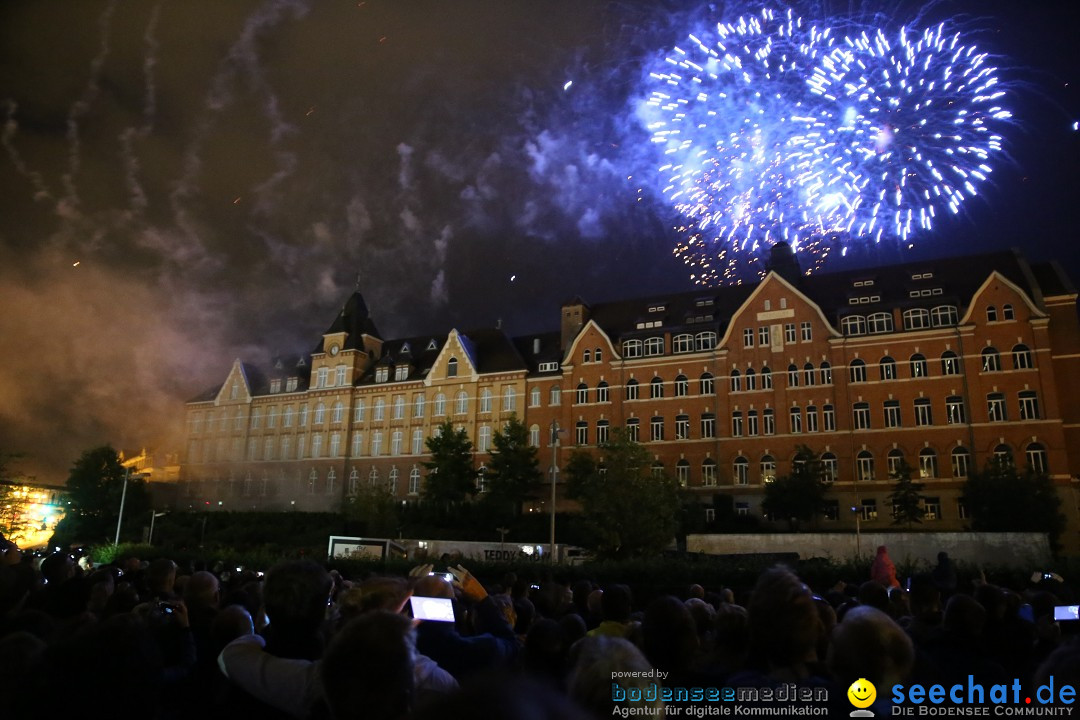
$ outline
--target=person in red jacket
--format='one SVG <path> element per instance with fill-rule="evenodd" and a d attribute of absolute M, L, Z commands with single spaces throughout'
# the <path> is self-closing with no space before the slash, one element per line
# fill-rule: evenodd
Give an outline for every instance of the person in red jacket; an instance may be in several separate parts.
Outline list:
<path fill-rule="evenodd" d="M 877 548 L 876 556 L 871 567 L 871 579 L 889 589 L 901 586 L 896 576 L 896 571 L 895 566 L 889 556 L 886 545 L 882 545 Z"/>

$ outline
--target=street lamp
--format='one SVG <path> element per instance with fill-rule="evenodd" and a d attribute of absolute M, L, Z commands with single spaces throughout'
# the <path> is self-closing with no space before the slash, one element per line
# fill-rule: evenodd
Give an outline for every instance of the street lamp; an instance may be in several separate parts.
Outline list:
<path fill-rule="evenodd" d="M 551 481 L 550 529 L 549 550 L 551 562 L 555 562 L 555 526 L 556 482 L 558 470 L 557 463 L 557 451 L 559 444 L 559 438 L 562 432 L 558 424 L 557 420 L 552 420 L 550 428 L 551 432 L 550 439 L 552 450 Z"/>
<path fill-rule="evenodd" d="M 151 510 L 151 521 L 149 529 L 147 544 L 152 545 L 153 534 L 155 521 L 155 518 L 163 516 L 168 513 L 166 511 L 160 512 L 156 512 L 153 510 Z"/>
<path fill-rule="evenodd" d="M 130 467 L 125 468 L 124 483 L 123 487 L 115 538 L 114 545 L 118 545 L 126 497 L 126 493 L 130 475 Z"/>

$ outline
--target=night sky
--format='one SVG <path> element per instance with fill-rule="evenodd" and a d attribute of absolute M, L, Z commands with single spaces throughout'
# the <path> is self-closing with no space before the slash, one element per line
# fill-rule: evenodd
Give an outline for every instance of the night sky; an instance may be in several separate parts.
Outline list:
<path fill-rule="evenodd" d="M 16 469 L 59 484 L 81 451 L 108 442 L 118 448 L 181 447 L 177 438 L 184 400 L 223 380 L 234 357 L 264 365 L 273 353 L 311 350 L 357 282 L 384 337 L 496 325 L 514 334 L 558 327 L 558 303 L 575 295 L 595 301 L 689 289 L 689 271 L 672 253 L 677 219 L 659 192 L 655 158 L 635 109 L 645 94 L 643 73 L 696 26 L 759 9 L 759 4 L 561 0 L 370 0 L 363 2 L 244 0 L 6 0 L 0 14 L 0 451 L 26 453 Z M 979 48 L 995 54 L 1015 118 L 989 186 L 956 217 L 941 222 L 911 248 L 853 249 L 845 262 L 874 263 L 1017 246 L 1036 260 L 1057 259 L 1080 282 L 1080 135 L 1072 126 L 1080 117 L 1080 34 L 1076 1 L 970 0 L 923 5 L 887 3 L 879 25 L 959 18 Z M 802 14 L 826 17 L 849 3 L 814 2 Z"/>

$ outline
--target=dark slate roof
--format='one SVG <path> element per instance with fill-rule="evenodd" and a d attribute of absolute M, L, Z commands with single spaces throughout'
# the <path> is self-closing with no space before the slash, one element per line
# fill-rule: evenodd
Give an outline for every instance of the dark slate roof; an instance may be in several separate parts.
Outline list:
<path fill-rule="evenodd" d="M 596 322 L 616 344 L 622 339 L 657 334 L 657 330 L 668 332 L 685 328 L 689 333 L 712 329 L 722 334 L 732 315 L 755 289 L 757 284 L 704 289 L 660 295 L 637 299 L 592 304 L 589 319 Z M 638 324 L 661 320 L 660 328 L 637 328 Z"/>
<path fill-rule="evenodd" d="M 561 341 L 560 332 L 543 332 L 512 338 L 513 343 L 530 375 L 538 372 L 539 364 L 549 362 L 560 363 L 562 359 L 562 350 L 560 346 Z"/>
<path fill-rule="evenodd" d="M 408 380 L 412 380 L 426 376 L 445 342 L 445 338 L 428 335 L 387 340 L 383 342 L 380 356 L 367 372 L 355 383 L 361 385 L 374 383 L 374 369 L 379 366 L 393 367 L 402 364 L 408 364 L 410 368 Z"/>
<path fill-rule="evenodd" d="M 501 372 L 525 369 L 526 364 L 511 339 L 500 329 L 487 328 L 460 332 L 461 339 L 477 369 L 481 373 Z"/>
<path fill-rule="evenodd" d="M 330 327 L 323 335 L 345 332 L 347 335 L 343 349 L 362 349 L 360 339 L 365 334 L 375 337 L 380 337 L 378 330 L 371 318 L 367 306 L 358 290 L 350 296 Z M 322 352 L 322 345 L 321 340 L 316 346 L 315 352 Z"/>

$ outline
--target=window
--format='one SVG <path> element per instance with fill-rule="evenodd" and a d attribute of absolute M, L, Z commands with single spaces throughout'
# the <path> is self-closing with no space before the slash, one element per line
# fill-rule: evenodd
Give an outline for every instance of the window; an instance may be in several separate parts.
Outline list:
<path fill-rule="evenodd" d="M 813 364 L 809 362 L 805 364 L 803 369 L 804 375 L 803 381 L 804 385 L 811 386 L 816 383 L 816 373 Z"/>
<path fill-rule="evenodd" d="M 298 414 L 298 425 L 301 427 L 306 427 L 308 422 L 308 408 L 306 404 L 300 406 Z"/>
<path fill-rule="evenodd" d="M 1005 397 L 1003 393 L 988 393 L 987 398 L 988 422 L 1003 422 L 1007 421 L 1007 411 Z"/>
<path fill-rule="evenodd" d="M 761 385 L 761 390 L 771 390 L 773 387 L 771 370 L 767 366 L 762 368 L 760 375 Z"/>
<path fill-rule="evenodd" d="M 866 366 L 864 361 L 858 358 L 851 361 L 849 368 L 850 382 L 854 383 L 865 382 L 866 380 Z"/>
<path fill-rule="evenodd" d="M 761 469 L 761 482 L 766 483 L 773 482 L 776 478 L 776 463 L 775 458 L 771 455 L 767 454 L 762 456 L 760 463 Z"/>
<path fill-rule="evenodd" d="M 702 485 L 711 487 L 717 485 L 717 466 L 716 461 L 710 458 L 708 458 L 703 461 L 701 468 L 702 476 Z"/>
<path fill-rule="evenodd" d="M 937 306 L 930 311 L 931 323 L 934 327 L 952 326 L 958 324 L 958 309 L 954 306 Z"/>
<path fill-rule="evenodd" d="M 902 423 L 901 418 L 901 410 L 899 401 L 895 400 L 890 400 L 884 402 L 884 427 L 889 428 L 901 427 Z"/>
<path fill-rule="evenodd" d="M 319 425 L 323 424 L 325 421 L 325 405 L 321 402 L 316 405 L 314 412 L 313 421 L 314 424 Z"/>
<path fill-rule="evenodd" d="M 931 399 L 926 398 L 918 398 L 914 400 L 915 422 L 916 426 L 928 426 L 933 424 Z"/>
<path fill-rule="evenodd" d="M 596 441 L 597 445 L 602 445 L 608 443 L 610 434 L 610 424 L 608 420 L 598 420 L 596 426 Z"/>
<path fill-rule="evenodd" d="M 652 476 L 658 478 L 664 476 L 664 467 L 663 463 L 659 460 L 655 460 L 651 466 L 651 472 Z"/>
<path fill-rule="evenodd" d="M 675 431 L 676 439 L 688 439 L 690 436 L 690 421 L 689 416 L 684 414 L 685 415 L 677 415 L 675 421 Z"/>
<path fill-rule="evenodd" d="M 1047 458 L 1047 454 L 1044 446 L 1038 443 L 1030 443 L 1026 449 L 1026 453 L 1027 465 L 1033 473 L 1040 475 L 1045 475 L 1049 474 Z"/>
<path fill-rule="evenodd" d="M 927 362 L 925 357 L 921 354 L 916 353 L 909 358 L 909 369 L 912 378 L 927 377 Z"/>
<path fill-rule="evenodd" d="M 628 440 L 635 442 L 639 442 L 640 432 L 640 418 L 629 418 L 626 425 Z"/>
<path fill-rule="evenodd" d="M 311 451 L 311 457 L 316 458 L 321 457 L 322 451 L 322 434 L 315 434 L 312 436 Z"/>
<path fill-rule="evenodd" d="M 770 326 L 761 326 L 758 330 L 758 345 L 762 347 L 768 347 L 770 344 Z"/>
<path fill-rule="evenodd" d="M 436 416 L 445 416 L 446 402 L 446 396 L 442 393 L 438 393 L 434 399 L 434 403 L 433 414 Z"/>
<path fill-rule="evenodd" d="M 541 391 L 539 387 L 534 387 L 530 389 L 529 402 L 529 407 L 539 407 L 541 403 Z M 489 397 L 488 412 L 490 412 L 490 395 Z"/>
<path fill-rule="evenodd" d="M 970 460 L 970 453 L 965 448 L 957 446 L 951 452 L 951 461 L 953 478 L 965 478 L 969 476 Z"/>
<path fill-rule="evenodd" d="M 401 395 L 394 397 L 393 404 L 393 419 L 400 420 L 404 418 L 405 414 L 405 397 Z"/>
<path fill-rule="evenodd" d="M 872 334 L 879 333 L 893 332 L 893 316 L 889 313 L 881 312 L 872 314 L 867 317 L 867 324 L 868 332 Z"/>
<path fill-rule="evenodd" d="M 807 406 L 805 415 L 806 423 L 805 422 L 807 432 L 816 432 L 819 430 L 818 417 L 818 408 L 815 406 Z"/>
<path fill-rule="evenodd" d="M 598 403 L 606 403 L 610 402 L 609 393 L 609 386 L 607 382 L 601 381 L 598 385 L 596 391 L 596 399 Z"/>
<path fill-rule="evenodd" d="M 869 403 L 863 402 L 853 404 L 853 426 L 855 430 L 871 429 L 870 410 Z"/>
<path fill-rule="evenodd" d="M 1020 420 L 1034 420 L 1040 418 L 1040 413 L 1037 395 L 1035 391 L 1028 390 L 1019 392 Z"/>
<path fill-rule="evenodd" d="M 733 462 L 733 481 L 735 485 L 748 485 L 749 467 L 748 460 L 742 456 L 737 456 Z"/>
<path fill-rule="evenodd" d="M 653 337 L 645 339 L 644 350 L 646 356 L 656 356 L 664 354 L 664 340 L 662 336 L 658 337 Z"/>
<path fill-rule="evenodd" d="M 754 332 L 753 328 L 746 328 L 743 330 L 744 348 L 750 348 L 754 347 Z"/>
<path fill-rule="evenodd" d="M 555 385 L 550 388 L 549 395 L 549 406 L 557 406 L 561 404 L 561 389 L 559 385 Z"/>
<path fill-rule="evenodd" d="M 930 312 L 925 309 L 917 308 L 907 310 L 903 312 L 903 321 L 905 330 L 916 330 L 928 328 L 931 326 Z"/>
<path fill-rule="evenodd" d="M 583 362 L 588 364 L 591 360 L 591 351 L 589 350 L 585 350 L 583 354 Z"/>
<path fill-rule="evenodd" d="M 1013 465 L 1014 463 L 1012 448 L 1006 444 L 1000 444 L 995 447 L 993 452 L 994 460 L 1004 465 Z"/>
<path fill-rule="evenodd" d="M 753 369 L 748 368 L 745 372 L 744 377 L 745 387 L 747 391 L 752 391 L 756 390 L 756 384 L 757 376 Z"/>
<path fill-rule="evenodd" d="M 730 392 L 739 392 L 741 389 L 741 377 L 739 371 L 736 369 L 732 369 L 730 377 Z"/>
<path fill-rule="evenodd" d="M 504 389 L 503 396 L 503 405 L 502 410 L 505 412 L 513 412 L 516 408 L 516 390 L 511 386 L 509 386 Z"/>
<path fill-rule="evenodd" d="M 962 520 L 967 519 L 969 515 L 966 504 L 963 500 L 957 500 L 957 510 L 958 518 Z"/>
<path fill-rule="evenodd" d="M 831 365 L 827 362 L 822 362 L 819 369 L 821 384 L 824 385 L 830 385 L 833 383 Z"/>
<path fill-rule="evenodd" d="M 715 415 L 711 413 L 703 413 L 700 420 L 701 434 L 701 438 L 714 438 L 716 430 L 715 427 Z"/>
<path fill-rule="evenodd" d="M 699 381 L 699 391 L 701 395 L 711 395 L 715 393 L 715 384 L 714 377 L 708 373 L 701 374 Z"/>
<path fill-rule="evenodd" d="M 995 306 L 991 305 L 986 307 L 986 316 L 987 322 L 996 322 L 998 318 L 997 317 L 997 311 Z"/>
<path fill-rule="evenodd" d="M 790 344 L 795 343 L 797 339 L 796 326 L 794 323 L 786 323 L 784 326 L 785 344 Z"/>
<path fill-rule="evenodd" d="M 868 450 L 861 450 L 856 457 L 856 462 L 857 480 L 861 482 L 869 482 L 874 480 L 874 461 L 873 456 Z"/>
<path fill-rule="evenodd" d="M 380 421 L 384 420 L 385 412 L 385 399 L 381 398 L 377 398 L 374 404 L 373 411 L 373 421 Z"/>
<path fill-rule="evenodd" d="M 919 458 L 919 467 L 920 477 L 924 479 L 938 477 L 938 472 L 937 453 L 931 448 L 924 448 L 920 451 Z"/>
<path fill-rule="evenodd" d="M 836 455 L 831 452 L 825 452 L 820 457 L 823 479 L 827 482 L 831 483 L 836 481 L 838 476 L 838 461 Z"/>
<path fill-rule="evenodd" d="M 479 413 L 490 413 L 492 410 L 492 393 L 489 388 L 485 388 L 480 392 L 479 403 Z M 536 396 L 536 404 L 539 404 L 539 389 L 534 389 Z"/>
<path fill-rule="evenodd" d="M 958 375 L 960 372 L 960 364 L 959 359 L 955 353 L 951 351 L 944 351 L 941 356 L 941 367 L 943 375 Z"/>
<path fill-rule="evenodd" d="M 398 456 L 402 454 L 403 434 L 401 430 L 394 430 L 391 434 L 391 441 L 390 454 L 394 456 Z M 481 448 L 482 451 L 487 449 L 486 446 Z"/>
<path fill-rule="evenodd" d="M 664 440 L 664 420 L 662 416 L 655 416 L 650 419 L 650 439 L 653 441 L 660 441 Z"/>
<path fill-rule="evenodd" d="M 676 465 L 676 478 L 680 486 L 687 487 L 690 479 L 690 463 L 684 459 L 680 459 Z"/>
<path fill-rule="evenodd" d="M 409 367 L 408 365 L 397 365 L 395 368 L 395 381 L 403 381 L 408 379 Z"/>
<path fill-rule="evenodd" d="M 766 408 L 762 413 L 763 435 L 775 435 L 775 417 L 774 410 L 770 408 Z"/>
<path fill-rule="evenodd" d="M 742 437 L 744 429 L 743 420 L 743 415 L 741 411 L 733 411 L 731 416 L 732 422 L 731 426 L 732 428 L 731 437 Z"/>
<path fill-rule="evenodd" d="M 793 364 L 790 364 L 787 370 L 787 379 L 788 387 L 798 387 L 799 383 L 799 372 L 797 366 Z"/>
<path fill-rule="evenodd" d="M 812 324 L 809 322 L 802 322 L 800 327 L 801 331 L 801 340 L 804 342 L 808 342 L 812 340 Z"/>
<path fill-rule="evenodd" d="M 639 396 L 639 384 L 636 380 L 632 379 L 627 381 L 625 389 L 625 400 L 637 400 Z"/>
<path fill-rule="evenodd" d="M 879 362 L 880 379 L 884 381 L 887 380 L 896 380 L 896 365 L 893 358 L 885 356 Z"/>
<path fill-rule="evenodd" d="M 328 369 L 324 367 L 318 370 L 317 375 L 317 381 L 316 388 L 322 388 L 327 387 L 328 383 Z"/>
<path fill-rule="evenodd" d="M 603 353 L 601 348 L 596 348 L 594 351 L 594 362 L 598 363 L 602 362 Z"/>
<path fill-rule="evenodd" d="M 1013 306 L 1009 304 L 1002 305 L 1002 319 L 1005 321 L 1010 321 L 1014 320 L 1014 311 Z"/>
<path fill-rule="evenodd" d="M 382 432 L 377 430 L 372 433 L 371 447 L 370 450 L 372 456 L 377 456 L 381 454 Z"/>
<path fill-rule="evenodd" d="M 422 453 L 424 444 L 423 430 L 419 428 L 415 428 L 412 433 L 411 446 L 411 454 L 418 455 Z"/>
<path fill-rule="evenodd" d="M 625 340 L 622 345 L 624 357 L 628 359 L 633 358 L 641 357 L 643 353 L 643 344 L 641 340 L 637 339 Z"/>
<path fill-rule="evenodd" d="M 378 484 L 379 480 L 379 472 L 378 467 L 372 466 L 369 472 L 368 476 L 369 486 L 374 487 Z"/>
<path fill-rule="evenodd" d="M 941 519 L 941 506 L 939 497 L 923 497 L 923 506 L 924 512 L 923 519 L 930 521 L 931 520 L 937 520 Z"/>
<path fill-rule="evenodd" d="M 789 421 L 790 433 L 797 434 L 802 432 L 802 417 L 800 407 L 793 407 L 789 409 Z"/>
<path fill-rule="evenodd" d="M 841 319 L 841 326 L 842 334 L 846 336 L 853 336 L 865 334 L 867 326 L 865 317 L 860 315 L 849 315 Z"/>
<path fill-rule="evenodd" d="M 588 385 L 582 383 L 577 386 L 575 403 L 580 404 L 584 404 L 588 403 Z"/>
<path fill-rule="evenodd" d="M 1019 370 L 1026 369 L 1031 369 L 1033 366 L 1031 353 L 1028 347 L 1022 344 L 1018 344 L 1013 347 L 1012 354 L 1013 369 Z"/>
<path fill-rule="evenodd" d="M 698 333 L 696 337 L 696 346 L 698 351 L 705 351 L 710 350 L 716 347 L 718 340 L 717 332 L 711 331 L 705 331 L 707 332 Z"/>
<path fill-rule="evenodd" d="M 335 384 L 340 387 L 346 385 L 346 367 L 343 365 L 341 365 L 336 368 L 336 373 Z"/>
<path fill-rule="evenodd" d="M 757 435 L 758 431 L 757 426 L 757 410 L 746 410 L 746 435 Z"/>
<path fill-rule="evenodd" d="M 684 353 L 693 352 L 695 348 L 694 336 L 687 334 L 678 334 L 673 337 L 673 353 Z"/>
<path fill-rule="evenodd" d="M 663 398 L 663 381 L 658 377 L 654 377 L 650 383 L 650 398 Z"/>
<path fill-rule="evenodd" d="M 877 519 L 878 513 L 876 499 L 870 498 L 864 498 L 861 503 L 861 519 L 864 521 L 872 521 Z"/>
<path fill-rule="evenodd" d="M 961 424 L 966 422 L 966 412 L 962 396 L 948 396 L 946 399 L 946 415 L 948 424 Z"/>
<path fill-rule="evenodd" d="M 584 421 L 580 421 L 576 423 L 575 431 L 576 429 L 576 436 L 575 440 L 577 445 L 588 445 L 588 423 Z"/>
<path fill-rule="evenodd" d="M 903 452 L 898 449 L 894 448 L 887 455 L 887 470 L 890 478 L 895 479 L 899 474 L 901 467 L 904 462 Z"/>
<path fill-rule="evenodd" d="M 458 373 L 458 360 L 452 356 L 448 361 L 447 366 L 447 377 L 456 377 Z"/>
<path fill-rule="evenodd" d="M 996 372 L 1001 370 L 1001 366 L 1000 355 L 996 349 L 988 346 L 982 350 L 982 368 L 983 372 Z"/>

